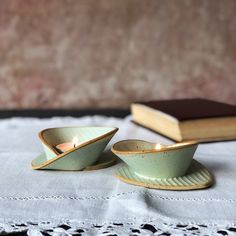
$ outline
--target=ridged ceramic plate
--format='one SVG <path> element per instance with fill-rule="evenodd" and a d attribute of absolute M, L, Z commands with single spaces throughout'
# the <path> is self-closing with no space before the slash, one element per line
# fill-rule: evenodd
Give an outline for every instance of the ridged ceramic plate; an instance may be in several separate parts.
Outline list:
<path fill-rule="evenodd" d="M 126 183 L 144 187 L 156 189 L 171 190 L 190 190 L 208 188 L 213 184 L 214 180 L 213 176 L 207 168 L 200 163 L 195 160 L 193 160 L 189 169 L 186 175 L 184 176 L 172 178 L 153 178 L 143 177 L 134 173 L 130 168 L 126 165 L 122 167 L 117 170 L 115 176 L 119 179 Z"/>

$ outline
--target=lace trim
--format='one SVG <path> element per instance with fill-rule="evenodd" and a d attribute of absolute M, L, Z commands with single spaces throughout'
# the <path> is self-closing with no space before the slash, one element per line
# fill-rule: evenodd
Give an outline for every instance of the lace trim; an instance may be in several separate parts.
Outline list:
<path fill-rule="evenodd" d="M 156 222 L 151 221 L 147 223 L 145 222 L 141 224 L 135 223 L 113 222 L 107 222 L 100 224 L 92 224 L 85 221 L 84 222 L 70 221 L 66 221 L 62 223 L 42 222 L 38 223 L 34 222 L 17 222 L 0 223 L 0 234 L 11 233 L 24 233 L 30 236 L 47 235 L 91 235 L 117 236 L 128 235 L 132 236 L 143 235 L 164 235 L 168 236 L 175 235 L 232 235 L 236 234 L 236 223 L 229 225 L 203 224 L 192 224 L 178 223 L 174 224 L 170 223 L 162 222 L 158 221 L 154 221 Z"/>
<path fill-rule="evenodd" d="M 105 197 L 101 196 L 92 196 L 88 197 L 72 196 L 65 196 L 61 195 L 55 196 L 56 195 L 48 196 L 0 196 L 0 200 L 8 200 L 19 201 L 38 200 L 45 200 L 49 199 L 62 200 L 109 200 L 115 198 L 121 197 L 126 195 L 137 194 L 144 194 L 149 197 L 158 199 L 162 200 L 175 201 L 195 201 L 199 202 L 216 201 L 222 201 L 226 202 L 235 203 L 236 199 L 213 198 L 187 198 L 167 197 L 163 196 L 153 195 L 144 191 L 141 191 L 137 192 L 134 191 L 130 192 L 124 192 L 109 196 Z"/>

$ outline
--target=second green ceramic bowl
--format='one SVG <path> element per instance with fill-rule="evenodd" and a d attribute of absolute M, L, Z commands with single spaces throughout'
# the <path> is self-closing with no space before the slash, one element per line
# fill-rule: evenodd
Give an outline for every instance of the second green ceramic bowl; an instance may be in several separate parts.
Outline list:
<path fill-rule="evenodd" d="M 194 141 L 188 142 L 178 143 L 173 145 L 167 146 L 163 146 L 161 150 L 156 149 L 156 144 L 140 140 L 124 140 L 114 144 L 111 151 L 115 154 L 127 164 L 131 170 L 135 172 L 138 175 L 149 178 L 170 178 L 182 176 L 186 173 L 192 161 L 193 157 L 198 145 L 198 143 Z"/>

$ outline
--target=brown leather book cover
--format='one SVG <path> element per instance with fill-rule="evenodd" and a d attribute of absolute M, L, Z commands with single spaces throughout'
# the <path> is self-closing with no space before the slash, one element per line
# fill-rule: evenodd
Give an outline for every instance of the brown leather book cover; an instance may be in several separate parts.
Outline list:
<path fill-rule="evenodd" d="M 228 117 L 236 116 L 236 106 L 210 100 L 198 98 L 193 98 L 195 99 L 180 99 L 164 100 L 156 101 L 140 102 L 136 102 L 136 103 L 145 105 L 154 109 L 161 111 L 170 115 L 181 121 L 199 119 L 205 118 L 209 118 Z"/>

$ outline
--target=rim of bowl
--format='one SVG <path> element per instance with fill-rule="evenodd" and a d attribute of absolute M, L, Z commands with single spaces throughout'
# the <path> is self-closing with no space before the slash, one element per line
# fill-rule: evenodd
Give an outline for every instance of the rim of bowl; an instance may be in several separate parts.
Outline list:
<path fill-rule="evenodd" d="M 45 146 L 46 146 L 58 156 L 56 157 L 62 157 L 80 148 L 88 145 L 106 137 L 112 134 L 117 132 L 120 129 L 116 127 L 97 126 L 82 126 L 76 127 L 76 126 L 74 127 L 62 127 L 48 128 L 43 130 L 38 133 L 39 138 Z M 114 129 L 104 134 L 97 137 L 86 142 L 84 142 L 77 146 L 65 152 L 61 153 L 60 153 L 54 148 L 46 142 L 43 136 L 44 132 L 48 131 L 49 130 L 65 128 L 97 128 L 95 127 L 102 128 L 110 128 Z M 53 157 L 52 159 L 54 159 Z"/>
<path fill-rule="evenodd" d="M 123 142 L 134 141 L 144 142 L 152 144 L 156 144 L 157 143 L 149 142 L 144 140 L 134 139 L 128 139 L 126 140 L 122 140 L 118 142 L 117 142 L 112 146 L 111 150 L 116 154 L 136 154 L 151 153 L 155 153 L 172 150 L 175 150 L 183 148 L 190 146 L 198 145 L 200 143 L 198 142 L 193 140 L 189 141 L 180 142 L 169 145 L 164 146 L 160 149 L 152 149 L 136 151 L 132 151 L 120 150 L 116 149 L 116 145 L 117 145 Z M 181 146 L 179 145 L 180 143 L 181 145 Z"/>

